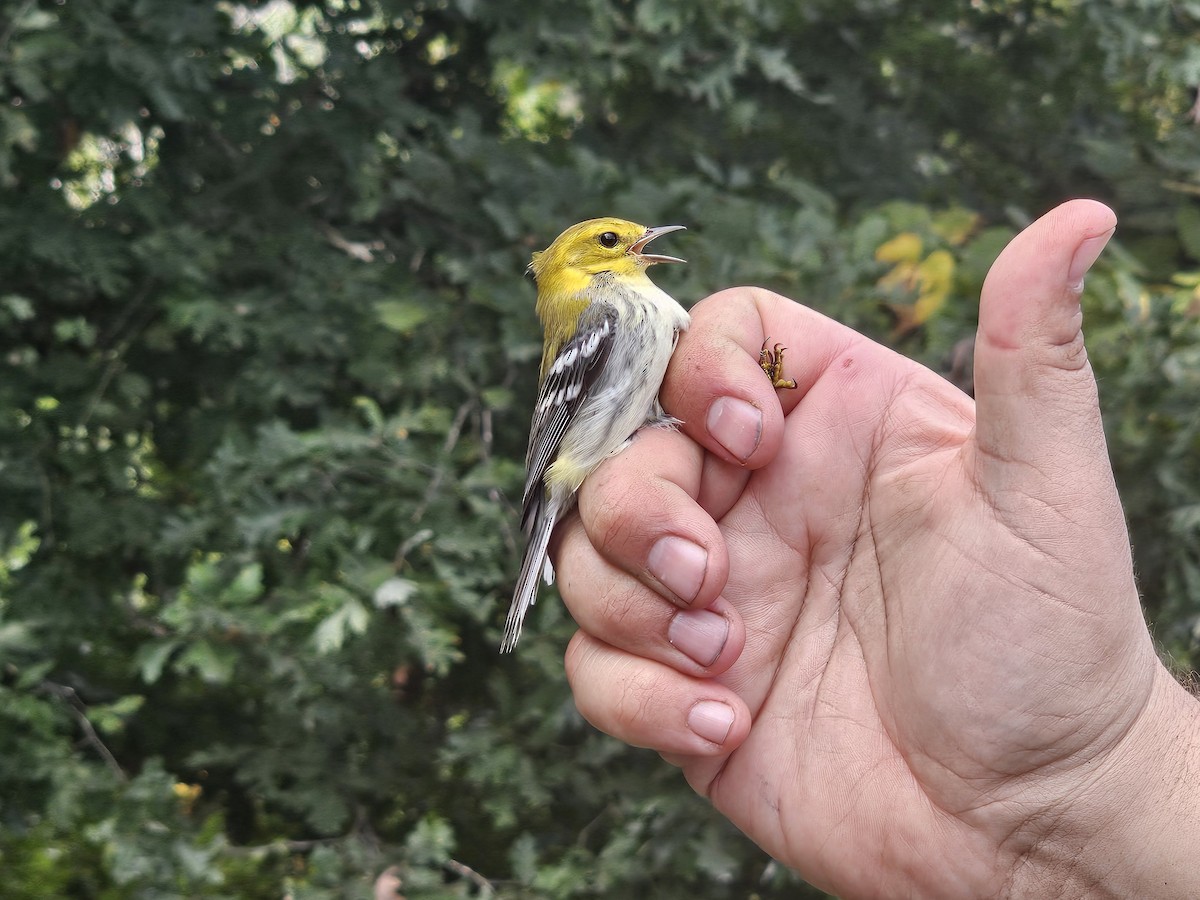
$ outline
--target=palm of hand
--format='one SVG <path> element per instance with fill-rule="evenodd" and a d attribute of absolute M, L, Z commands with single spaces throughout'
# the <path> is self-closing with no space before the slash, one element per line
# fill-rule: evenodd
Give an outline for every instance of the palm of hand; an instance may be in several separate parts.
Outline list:
<path fill-rule="evenodd" d="M 745 699 L 755 722 L 743 745 L 725 757 L 677 758 L 691 783 L 769 851 L 823 882 L 822 870 L 851 893 L 878 893 L 881 884 L 846 884 L 841 869 L 858 854 L 886 850 L 893 868 L 931 862 L 951 880 L 958 860 L 978 858 L 963 845 L 989 832 L 1000 842 L 1018 832 L 1047 779 L 1070 779 L 1124 736 L 1150 692 L 1149 678 L 1131 679 L 1108 661 L 1136 657 L 1149 650 L 1140 620 L 1130 620 L 1128 604 L 1097 613 L 1093 592 L 1133 582 L 1120 516 L 1106 529 L 1104 510 L 1072 516 L 1072 472 L 1039 471 L 980 452 L 971 401 L 933 373 L 847 331 L 846 340 L 785 419 L 785 437 L 775 460 L 753 473 L 718 467 L 699 493 L 727 542 L 731 572 L 723 594 L 746 622 L 746 649 L 721 680 Z M 974 884 L 981 873 L 958 873 Z"/>

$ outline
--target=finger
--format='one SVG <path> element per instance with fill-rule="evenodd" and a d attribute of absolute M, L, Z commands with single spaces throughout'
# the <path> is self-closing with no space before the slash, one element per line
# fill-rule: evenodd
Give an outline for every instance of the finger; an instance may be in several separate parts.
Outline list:
<path fill-rule="evenodd" d="M 712 604 L 723 588 L 728 575 L 728 558 L 723 537 L 715 522 L 694 500 L 700 486 L 703 452 L 691 439 L 672 429 L 652 428 L 641 430 L 628 448 L 603 463 L 584 483 L 579 494 L 580 521 L 592 546 L 611 564 L 631 574 L 680 607 L 704 608 Z M 569 566 L 574 554 L 562 553 L 563 564 Z"/>
<path fill-rule="evenodd" d="M 977 417 L 975 443 L 967 445 L 966 467 L 999 521 L 1023 542 L 1039 550 L 1037 569 L 1018 576 L 1039 585 L 1056 578 L 1060 594 L 1070 598 L 1070 606 L 1089 610 L 1088 621 L 1101 631 L 1093 647 L 1102 648 L 1105 634 L 1145 635 L 1134 578 L 1128 534 L 1107 451 L 1095 380 L 1084 349 L 1080 300 L 1083 276 L 1113 232 L 1115 217 L 1104 205 L 1088 201 L 1073 201 L 1048 213 L 1011 242 L 989 272 L 982 296 L 975 366 Z M 1122 628 L 1104 631 L 1115 620 Z"/>
<path fill-rule="evenodd" d="M 566 673 L 580 714 L 597 728 L 629 744 L 653 749 L 661 753 L 696 756 L 711 756 L 729 753 L 743 742 L 750 731 L 751 717 L 744 703 L 733 691 L 716 681 L 690 677 L 665 665 L 626 654 L 581 631 L 570 641 L 565 658 Z"/>
<path fill-rule="evenodd" d="M 581 524 L 564 531 L 559 579 L 560 594 L 573 617 L 582 630 L 610 645 L 640 657 L 655 660 L 691 675 L 709 677 L 725 672 L 737 659 L 746 643 L 744 623 L 728 602 L 718 596 L 707 608 L 683 609 L 600 556 L 593 548 Z"/>
<path fill-rule="evenodd" d="M 994 492 L 1038 486 L 1078 494 L 1080 482 L 1091 485 L 1089 478 L 1112 483 L 1100 414 L 1096 383 L 1084 349 L 1080 300 L 1083 276 L 1116 227 L 1114 214 L 1100 203 L 1080 200 L 1060 205 L 1030 226 L 1009 243 L 989 272 L 982 293 L 975 365 L 977 412 L 976 441 L 980 454 L 975 464 L 982 486 Z"/>
<path fill-rule="evenodd" d="M 773 458 L 782 435 L 783 411 L 772 387 L 757 358 L 765 338 L 765 327 L 751 291 L 735 289 L 709 297 L 691 309 L 692 321 L 688 331 L 682 336 L 660 393 L 667 408 L 684 423 L 684 430 L 722 460 L 738 468 L 758 468 Z"/>
<path fill-rule="evenodd" d="M 744 470 L 761 468 L 774 459 L 783 439 L 783 417 L 797 405 L 853 337 L 851 330 L 789 299 L 758 288 L 742 287 L 719 292 L 693 307 L 691 325 L 682 337 L 667 373 L 661 396 L 667 409 L 684 422 L 683 430 L 712 453 L 700 504 L 718 515 L 730 496 L 736 496 L 747 477 Z M 775 389 L 759 363 L 760 352 L 767 341 L 784 349 L 783 377 L 797 381 L 796 389 Z"/>

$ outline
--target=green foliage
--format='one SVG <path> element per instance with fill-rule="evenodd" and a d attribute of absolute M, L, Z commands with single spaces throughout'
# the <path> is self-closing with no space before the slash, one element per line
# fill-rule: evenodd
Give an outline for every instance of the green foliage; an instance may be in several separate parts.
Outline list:
<path fill-rule="evenodd" d="M 407 896 L 816 896 L 733 831 L 656 759 L 595 734 L 574 711 L 562 675 L 561 650 L 572 628 L 559 603 L 540 603 L 515 659 L 494 652 L 519 548 L 514 513 L 539 344 L 525 262 L 566 224 L 601 212 L 690 226 L 679 248 L 692 264 L 662 275 L 673 294 L 692 301 L 731 283 L 756 282 L 792 295 L 945 371 L 972 331 L 977 292 L 995 252 L 1032 215 L 1068 195 L 1091 194 L 1118 206 L 1123 232 L 1088 283 L 1088 333 L 1148 608 L 1164 644 L 1188 664 L 1200 629 L 1200 214 L 1196 202 L 1200 138 L 1186 116 L 1200 75 L 1195 8 L 1187 4 L 959 3 L 566 0 L 560 4 L 354 0 L 274 0 L 270 3 L 23 0 L 0 13 L 0 360 L 0 863 L 8 897 L 360 897 L 392 866 Z"/>

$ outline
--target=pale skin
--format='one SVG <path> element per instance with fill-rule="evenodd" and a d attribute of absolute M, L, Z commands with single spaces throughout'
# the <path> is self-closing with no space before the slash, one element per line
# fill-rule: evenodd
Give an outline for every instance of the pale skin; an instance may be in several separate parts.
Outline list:
<path fill-rule="evenodd" d="M 555 551 L 560 590 L 580 628 L 567 650 L 566 669 L 579 709 L 596 727 L 679 765 L 690 784 L 767 851 L 816 885 L 844 897 L 1200 897 L 1200 869 L 1192 849 L 1200 827 L 1200 706 L 1161 665 L 1142 618 L 1122 511 L 1107 456 L 1094 378 L 1084 350 L 1079 299 L 1082 277 L 1113 231 L 1116 217 L 1100 203 L 1072 200 L 1019 234 L 996 261 L 983 288 L 975 363 L 976 402 L 925 368 L 788 299 L 749 287 L 723 292 L 695 306 L 660 395 L 667 410 L 685 423 L 680 430 L 649 429 L 584 483 L 577 516 L 561 526 Z M 757 362 L 767 338 L 788 348 L 784 368 L 799 388 L 775 392 Z"/>

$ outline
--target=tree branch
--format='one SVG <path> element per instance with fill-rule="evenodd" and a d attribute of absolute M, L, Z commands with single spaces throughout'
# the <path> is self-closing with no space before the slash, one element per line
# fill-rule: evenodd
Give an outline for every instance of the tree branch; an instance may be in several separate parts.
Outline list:
<path fill-rule="evenodd" d="M 42 681 L 38 690 L 56 697 L 65 703 L 83 732 L 85 741 L 89 745 L 98 753 L 115 776 L 123 783 L 127 783 L 129 778 L 112 753 L 103 742 L 87 715 L 87 707 L 80 699 L 74 688 L 48 681 Z"/>
<path fill-rule="evenodd" d="M 449 468 L 449 461 L 451 454 L 459 439 L 466 419 L 475 404 L 475 399 L 471 398 L 462 403 L 456 413 L 443 445 L 441 454 L 442 460 L 435 470 L 434 474 L 420 503 L 411 515 L 411 520 L 414 524 L 419 523 L 438 492 Z"/>

